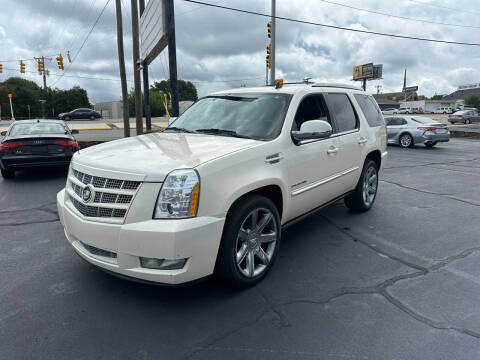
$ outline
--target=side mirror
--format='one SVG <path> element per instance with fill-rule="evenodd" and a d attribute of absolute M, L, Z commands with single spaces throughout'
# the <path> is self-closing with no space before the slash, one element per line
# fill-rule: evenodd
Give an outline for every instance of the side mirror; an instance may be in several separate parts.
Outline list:
<path fill-rule="evenodd" d="M 71 132 L 71 134 L 79 134 L 79 130 L 75 129 L 72 129 Z"/>
<path fill-rule="evenodd" d="M 2 136 L 6 136 L 7 132 L 8 131 L 2 131 L 0 134 Z"/>
<path fill-rule="evenodd" d="M 297 144 L 303 141 L 308 140 L 314 140 L 323 139 L 327 138 L 331 136 L 333 131 L 331 125 L 327 122 L 323 120 L 309 120 L 302 124 L 299 131 L 292 131 L 291 134 L 293 139 Z"/>

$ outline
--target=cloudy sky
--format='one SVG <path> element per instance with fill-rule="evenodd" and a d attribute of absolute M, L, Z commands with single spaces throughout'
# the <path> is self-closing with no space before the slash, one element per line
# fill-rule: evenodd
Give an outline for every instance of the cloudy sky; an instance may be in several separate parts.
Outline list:
<path fill-rule="evenodd" d="M 460 85 L 480 81 L 480 47 L 450 45 L 382 37 L 277 20 L 277 77 L 283 77 L 287 81 L 296 81 L 310 76 L 313 80 L 351 83 L 352 67 L 357 64 L 372 62 L 384 65 L 384 80 L 369 82 L 367 91 L 374 93 L 378 84 L 382 86 L 382 92 L 400 91 L 403 83 L 403 70 L 407 68 L 407 85 L 418 85 L 420 94 L 450 93 Z M 0 76 L 0 82 L 11 76 L 18 76 L 18 59 L 31 59 L 36 56 L 52 56 L 53 61 L 45 63 L 51 74 L 47 80 L 49 86 L 68 88 L 77 85 L 87 89 L 91 103 L 120 99 L 121 88 L 118 79 L 118 59 L 116 41 L 115 1 L 111 0 L 81 51 L 80 48 L 107 0 L 0 0 L 0 58 L 4 71 Z M 201 96 L 215 90 L 247 86 L 262 85 L 265 80 L 265 48 L 267 44 L 266 18 L 198 5 L 179 0 L 175 0 L 178 78 L 194 82 Z M 369 0 L 277 0 L 277 16 L 292 18 L 356 29 L 462 42 L 480 42 L 480 10 L 472 10 L 472 0 L 403 0 L 391 1 Z M 122 0 L 126 64 L 129 88 L 133 86 L 130 0 Z M 270 0 L 205 0 L 212 3 L 266 13 L 270 12 Z M 168 55 L 166 49 L 150 66 L 151 81 L 165 79 L 168 73 Z M 26 61 L 28 73 L 22 76 L 41 84 L 41 76 L 36 73 L 36 62 Z M 62 72 L 56 66 L 54 55 L 61 52 L 65 56 L 64 77 L 57 76 Z M 338 4 L 399 16 L 403 19 L 343 7 Z M 67 50 L 75 61 L 70 65 L 66 57 Z"/>

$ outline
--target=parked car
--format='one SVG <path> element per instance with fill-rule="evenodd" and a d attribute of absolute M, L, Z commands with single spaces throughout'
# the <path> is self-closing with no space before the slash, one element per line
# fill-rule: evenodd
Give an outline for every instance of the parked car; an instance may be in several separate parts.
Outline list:
<path fill-rule="evenodd" d="M 356 211 L 367 211 L 373 206 L 378 188 L 378 173 L 386 159 L 386 130 L 383 116 L 373 97 L 356 87 L 324 84 L 303 84 L 230 90 L 212 94 L 197 101 L 162 132 L 114 141 L 88 148 L 74 155 L 65 188 L 57 194 L 59 216 L 69 243 L 82 258 L 94 265 L 123 277 L 159 283 L 178 284 L 192 281 L 215 273 L 238 287 L 252 286 L 266 275 L 278 255 L 281 229 L 302 217 L 343 197 L 347 207 Z"/>
<path fill-rule="evenodd" d="M 411 113 L 414 114 L 423 114 L 424 112 L 422 108 L 420 107 L 413 107 L 415 108 L 411 108 Z"/>
<path fill-rule="evenodd" d="M 1 175 L 6 179 L 11 179 L 15 177 L 15 171 L 19 169 L 50 166 L 65 166 L 69 164 L 74 152 L 79 149 L 78 145 L 72 134 L 78 133 L 78 131 L 70 131 L 63 121 L 55 120 L 22 120 L 12 123 L 7 131 L 3 131 L 0 135 L 4 136 L 0 144 L 0 163 Z"/>
<path fill-rule="evenodd" d="M 458 122 L 461 122 L 465 124 L 475 123 L 476 122 L 480 122 L 480 115 L 477 111 L 469 110 L 461 110 L 449 115 L 448 118 L 449 123 L 454 124 Z"/>
<path fill-rule="evenodd" d="M 412 113 L 412 112 L 411 108 L 399 107 L 401 108 L 399 108 L 397 113 L 400 114 L 408 114 Z"/>
<path fill-rule="evenodd" d="M 450 133 L 446 125 L 438 122 L 427 117 L 415 116 L 397 116 L 395 117 L 389 117 L 385 118 L 387 127 L 388 141 L 389 144 L 398 144 L 405 148 L 412 147 L 416 144 L 423 144 L 427 147 L 434 147 L 439 142 L 448 142 L 450 138 Z"/>
<path fill-rule="evenodd" d="M 454 110 L 450 107 L 438 107 L 440 108 L 436 108 L 434 112 L 436 114 L 451 114 L 453 111 Z"/>
<path fill-rule="evenodd" d="M 397 108 L 391 108 L 383 110 L 382 109 L 382 114 L 384 115 L 388 115 L 397 114 L 398 110 Z"/>
<path fill-rule="evenodd" d="M 102 118 L 101 114 L 94 110 L 86 108 L 79 108 L 66 113 L 62 113 L 58 115 L 58 118 L 62 120 L 68 121 L 74 119 L 88 119 L 92 120 L 100 118 Z"/>

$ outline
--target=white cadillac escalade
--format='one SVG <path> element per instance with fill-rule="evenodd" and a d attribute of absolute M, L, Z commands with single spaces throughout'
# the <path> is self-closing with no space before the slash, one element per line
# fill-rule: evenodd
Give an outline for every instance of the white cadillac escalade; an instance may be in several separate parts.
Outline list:
<path fill-rule="evenodd" d="M 65 189 L 57 194 L 58 210 L 66 237 L 78 255 L 92 264 L 119 276 L 137 280 L 175 285 L 199 279 L 215 273 L 236 286 L 243 287 L 253 285 L 266 275 L 278 254 L 282 227 L 326 205 L 343 198 L 347 207 L 355 211 L 367 211 L 373 206 L 378 188 L 378 173 L 386 159 L 386 129 L 381 112 L 373 98 L 360 89 L 336 84 L 298 84 L 272 87 L 244 88 L 215 93 L 199 100 L 164 131 L 105 143 L 77 152 L 72 160 Z"/>

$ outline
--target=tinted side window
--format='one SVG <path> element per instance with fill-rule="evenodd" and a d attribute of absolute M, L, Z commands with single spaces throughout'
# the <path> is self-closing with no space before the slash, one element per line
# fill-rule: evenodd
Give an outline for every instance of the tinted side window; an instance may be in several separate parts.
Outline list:
<path fill-rule="evenodd" d="M 299 130 L 303 122 L 310 120 L 323 120 L 331 123 L 322 95 L 312 95 L 304 98 L 300 104 L 295 115 L 295 119 L 292 130 Z"/>
<path fill-rule="evenodd" d="M 359 94 L 355 94 L 354 96 L 358 103 L 363 113 L 366 118 L 369 125 L 371 127 L 381 126 L 385 124 L 380 110 L 376 102 L 371 96 Z"/>
<path fill-rule="evenodd" d="M 339 133 L 356 129 L 358 123 L 356 115 L 351 103 L 347 95 L 339 93 L 329 93 L 327 99 L 329 107 L 332 112 L 333 110 L 336 127 L 336 132 Z"/>
<path fill-rule="evenodd" d="M 398 125 L 407 125 L 407 120 L 403 119 L 400 119 L 400 124 Z"/>

